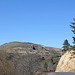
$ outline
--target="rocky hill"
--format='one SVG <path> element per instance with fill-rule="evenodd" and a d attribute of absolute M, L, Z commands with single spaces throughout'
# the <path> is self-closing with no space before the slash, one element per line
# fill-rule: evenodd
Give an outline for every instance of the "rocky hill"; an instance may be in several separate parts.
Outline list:
<path fill-rule="evenodd" d="M 71 50 L 72 51 L 68 51 L 63 55 L 62 56 L 60 60 L 56 69 L 56 72 L 75 72 L 75 52 Z"/>
<path fill-rule="evenodd" d="M 62 50 L 59 48 L 48 47 L 36 44 L 25 42 L 9 42 L 11 43 L 7 43 L 0 46 L 0 51 L 3 50 L 4 50 L 9 53 L 13 53 L 26 54 L 26 53 L 37 54 L 41 55 L 41 57 L 49 58 L 53 56 L 60 56 L 62 54 Z"/>

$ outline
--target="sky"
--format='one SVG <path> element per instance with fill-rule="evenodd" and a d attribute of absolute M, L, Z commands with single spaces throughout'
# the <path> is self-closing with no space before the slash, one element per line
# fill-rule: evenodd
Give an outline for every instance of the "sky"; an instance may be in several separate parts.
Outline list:
<path fill-rule="evenodd" d="M 69 25 L 70 25 L 72 21 L 73 23 L 73 18 L 75 18 L 75 0 L 0 0 L 0 45 L 1 45 L 5 43 L 16 41 L 23 42 L 28 42 L 32 43 L 39 44 L 46 46 L 53 47 L 62 48 L 64 40 L 68 40 L 71 45 L 73 41 L 72 39 L 73 33 L 72 34 L 71 29 Z"/>

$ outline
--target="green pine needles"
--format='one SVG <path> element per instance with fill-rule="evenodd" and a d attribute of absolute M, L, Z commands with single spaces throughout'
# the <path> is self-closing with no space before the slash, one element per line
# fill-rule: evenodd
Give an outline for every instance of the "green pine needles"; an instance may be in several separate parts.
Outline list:
<path fill-rule="evenodd" d="M 63 50 L 61 51 L 66 52 L 68 49 L 69 51 L 70 44 L 69 44 L 67 39 L 66 39 L 63 44 L 63 48 L 62 46 Z"/>
<path fill-rule="evenodd" d="M 74 44 L 72 47 L 73 50 L 75 51 L 75 17 L 74 20 L 73 18 L 74 22 L 72 22 L 70 26 L 73 30 L 72 31 L 74 34 L 73 38 L 72 36 L 73 40 L 73 44 Z"/>

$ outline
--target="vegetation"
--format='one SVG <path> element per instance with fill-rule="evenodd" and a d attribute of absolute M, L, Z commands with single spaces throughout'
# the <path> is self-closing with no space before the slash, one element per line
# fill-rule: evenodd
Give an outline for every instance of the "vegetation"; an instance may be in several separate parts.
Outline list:
<path fill-rule="evenodd" d="M 70 26 L 73 30 L 72 31 L 74 34 L 73 38 L 72 36 L 73 40 L 73 44 L 74 44 L 73 46 L 70 46 L 70 43 L 69 45 L 68 40 L 65 40 L 63 44 L 63 51 L 62 49 L 63 53 L 67 51 L 67 50 L 71 50 L 68 48 L 70 48 L 75 51 L 75 21 L 75 17 L 74 20 L 73 18 L 74 22 L 72 22 Z"/>
<path fill-rule="evenodd" d="M 16 61 L 17 65 L 16 63 L 16 70 L 18 71 L 18 75 L 35 75 L 37 71 L 39 71 L 41 67 L 41 63 L 40 62 L 41 60 L 39 55 L 31 54 L 27 54 L 27 55 L 20 57 L 19 60 Z"/>
<path fill-rule="evenodd" d="M 69 51 L 70 44 L 69 44 L 67 39 L 66 39 L 63 44 L 63 48 L 62 46 L 63 50 L 61 51 L 66 52 L 68 49 Z"/>
<path fill-rule="evenodd" d="M 43 65 L 45 70 L 51 69 L 55 70 L 57 65 L 60 58 L 61 57 L 54 57 L 47 59 L 43 60 Z"/>
<path fill-rule="evenodd" d="M 14 55 L 13 53 L 13 56 L 7 53 L 3 50 L 3 51 L 0 52 L 0 75 L 35 75 L 35 74 L 39 69 L 40 71 L 41 63 L 40 65 L 41 60 L 39 55 L 32 54 L 28 54 L 21 56 L 18 54 Z"/>
<path fill-rule="evenodd" d="M 28 43 L 20 42 L 10 42 L 12 43 L 8 43 L 0 46 L 0 50 L 3 52 L 0 53 L 1 59 L 0 57 L 1 61 L 0 59 L 1 66 L 2 65 L 4 66 L 0 67 L 0 75 L 36 75 L 38 72 L 43 71 L 45 70 L 41 70 L 44 68 L 49 71 L 51 71 L 48 69 L 53 69 L 54 72 L 55 69 L 57 64 L 56 63 L 58 62 L 56 58 L 60 58 L 56 56 L 61 54 L 57 53 L 57 49 L 58 51 L 62 51 L 60 49 L 50 48 L 51 47 L 46 47 L 39 45 L 32 44 Z M 22 53 L 18 53 L 20 52 L 23 51 L 28 52 L 24 54 Z M 32 53 L 34 50 L 35 52 L 36 53 Z M 31 50 L 31 53 L 30 52 Z"/>
<path fill-rule="evenodd" d="M 73 42 L 74 46 L 73 44 L 72 48 L 75 52 L 75 23 L 75 22 L 74 22 L 72 22 L 70 26 L 71 26 L 72 30 L 73 28 L 74 30 L 71 31 L 74 33 L 74 37 L 71 38 L 73 38 Z M 74 20 L 73 18 L 74 21 L 75 21 L 75 18 Z"/>
<path fill-rule="evenodd" d="M 12 62 L 11 61 L 6 59 L 7 55 L 7 52 L 6 54 L 3 50 L 1 53 L 0 51 L 0 75 L 16 75 L 15 68 Z"/>

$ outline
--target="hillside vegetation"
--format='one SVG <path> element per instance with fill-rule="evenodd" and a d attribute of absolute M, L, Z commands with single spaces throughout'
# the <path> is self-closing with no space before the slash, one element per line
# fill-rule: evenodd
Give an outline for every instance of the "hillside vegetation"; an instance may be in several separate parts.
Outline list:
<path fill-rule="evenodd" d="M 36 75 L 38 72 L 43 71 L 55 71 L 56 67 L 56 65 L 57 65 L 61 55 L 62 54 L 61 49 L 58 48 L 48 47 L 36 44 L 24 42 L 9 42 L 11 43 L 7 43 L 0 46 L 0 60 L 1 58 L 0 63 L 1 63 L 0 66 L 1 66 L 0 69 L 2 70 L 0 75 L 3 74 L 8 75 L 12 74 L 10 75 L 16 75 L 14 74 L 19 75 Z M 10 68 L 11 66 L 11 70 Z"/>
<path fill-rule="evenodd" d="M 41 55 L 41 56 L 46 58 L 46 59 L 53 56 L 60 56 L 62 54 L 62 50 L 60 48 L 48 47 L 36 44 L 25 42 L 9 42 L 11 43 L 7 43 L 0 46 L 0 50 L 4 50 L 3 49 L 7 51 L 5 52 L 12 53 L 17 53 L 15 52 L 22 54 L 29 53 L 33 54 L 37 54 Z"/>

